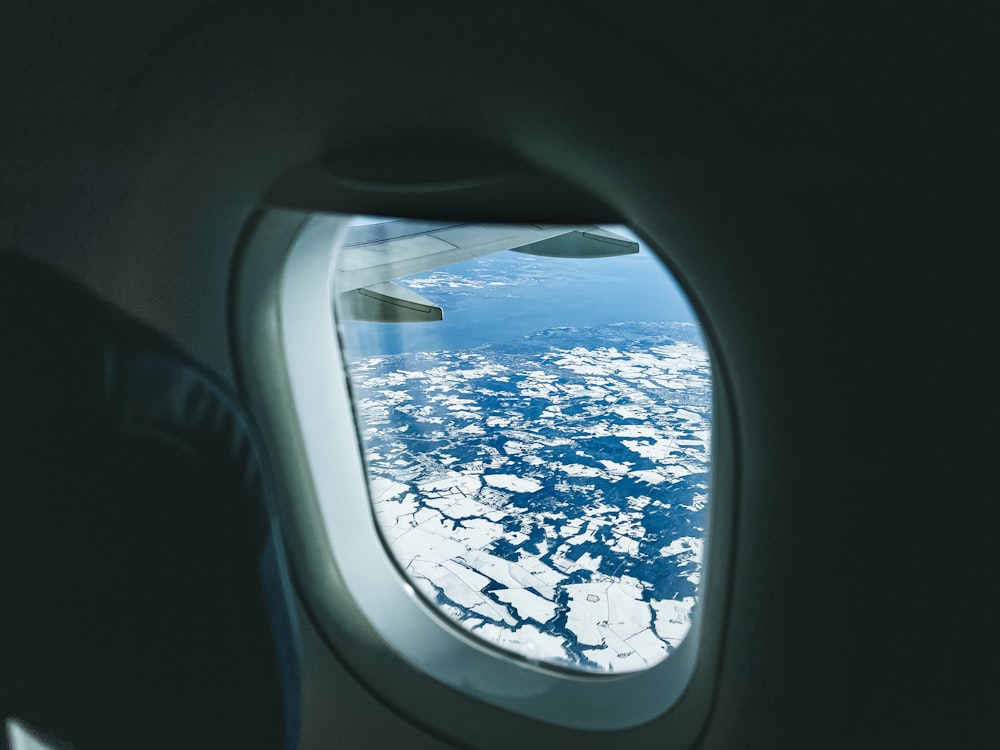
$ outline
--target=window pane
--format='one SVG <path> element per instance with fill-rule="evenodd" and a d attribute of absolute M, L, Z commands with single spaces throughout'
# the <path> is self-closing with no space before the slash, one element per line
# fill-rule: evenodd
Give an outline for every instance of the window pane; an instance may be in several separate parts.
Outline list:
<path fill-rule="evenodd" d="M 359 219 L 342 246 L 335 281 L 338 321 L 363 441 L 374 513 L 388 550 L 417 590 L 452 622 L 494 646 L 532 661 L 589 672 L 621 672 L 647 668 L 667 657 L 686 635 L 697 598 L 707 517 L 711 391 L 710 361 L 690 305 L 655 255 L 623 227 L 576 229 L 531 226 L 520 228 Z"/>

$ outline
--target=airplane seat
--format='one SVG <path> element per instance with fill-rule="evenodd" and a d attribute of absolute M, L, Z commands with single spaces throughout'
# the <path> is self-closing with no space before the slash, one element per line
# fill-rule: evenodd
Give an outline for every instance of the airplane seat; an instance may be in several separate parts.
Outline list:
<path fill-rule="evenodd" d="M 9 252 L 0 252 L 0 435 L 0 748 L 7 739 L 3 726 L 10 718 L 58 746 L 82 750 L 143 750 L 291 748 L 296 742 L 298 713 L 298 665 L 290 587 L 274 519 L 273 493 L 252 423 L 226 388 L 153 330 L 115 310 L 56 272 Z"/>

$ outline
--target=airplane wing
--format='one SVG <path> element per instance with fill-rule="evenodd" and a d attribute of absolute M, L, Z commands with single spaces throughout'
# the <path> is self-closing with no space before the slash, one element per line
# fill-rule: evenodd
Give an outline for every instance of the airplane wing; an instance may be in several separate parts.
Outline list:
<path fill-rule="evenodd" d="M 508 250 L 540 256 L 570 258 L 599 258 L 639 253 L 638 243 L 594 225 L 575 226 L 553 225 L 497 225 L 400 220 L 351 227 L 342 248 L 334 283 L 334 292 L 338 295 L 340 315 L 345 319 L 381 322 L 409 322 L 439 320 L 444 316 L 441 309 L 411 290 L 389 282 L 395 279 L 491 253 Z"/>

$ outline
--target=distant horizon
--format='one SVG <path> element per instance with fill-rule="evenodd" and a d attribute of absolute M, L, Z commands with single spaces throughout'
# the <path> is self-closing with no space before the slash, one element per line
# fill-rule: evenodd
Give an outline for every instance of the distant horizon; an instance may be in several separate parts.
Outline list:
<path fill-rule="evenodd" d="M 444 320 L 425 323 L 377 323 L 346 321 L 339 323 L 346 351 L 354 357 L 424 351 L 451 351 L 471 349 L 484 344 L 515 342 L 533 333 L 559 327 L 583 328 L 610 323 L 679 322 L 699 324 L 682 290 L 653 252 L 626 227 L 607 225 L 609 229 L 639 242 L 639 254 L 584 260 L 541 257 L 505 251 L 449 265 L 396 280 L 442 308 Z M 374 217 L 358 217 L 357 223 L 376 223 Z"/>

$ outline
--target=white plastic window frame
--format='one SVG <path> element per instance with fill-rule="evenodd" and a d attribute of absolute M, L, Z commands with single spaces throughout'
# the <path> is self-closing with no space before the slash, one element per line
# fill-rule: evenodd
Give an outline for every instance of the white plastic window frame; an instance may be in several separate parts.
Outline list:
<path fill-rule="evenodd" d="M 425 675 L 488 704 L 546 723 L 575 729 L 618 730 L 639 726 L 664 714 L 686 691 L 698 661 L 702 632 L 702 594 L 687 637 L 669 658 L 643 671 L 608 676 L 570 672 L 534 664 L 482 642 L 450 622 L 420 596 L 398 570 L 380 536 L 373 513 L 342 352 L 333 313 L 331 292 L 340 243 L 350 223 L 350 216 L 315 213 L 307 218 L 290 246 L 281 272 L 278 308 L 281 347 L 305 457 L 328 542 L 327 559 L 365 619 L 387 646 Z M 711 579 L 710 560 L 715 512 L 706 526 L 706 550 L 702 590 Z M 323 596 L 313 589 L 306 596 Z"/>

